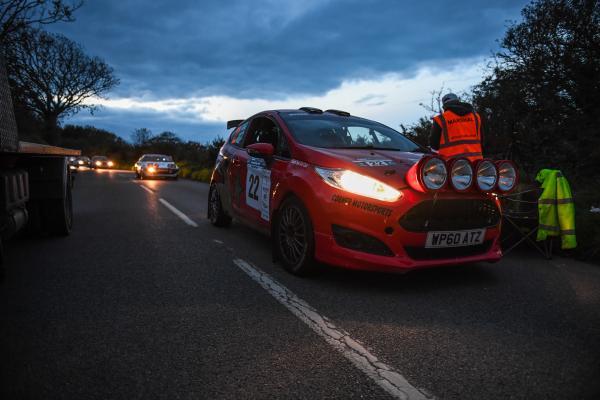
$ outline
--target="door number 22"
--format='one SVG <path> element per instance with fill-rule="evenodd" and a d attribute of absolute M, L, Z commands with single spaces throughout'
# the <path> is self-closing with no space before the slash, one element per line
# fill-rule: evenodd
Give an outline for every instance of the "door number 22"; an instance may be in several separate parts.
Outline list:
<path fill-rule="evenodd" d="M 260 177 L 256 175 L 250 175 L 249 180 L 248 196 L 254 200 L 258 200 L 258 196 L 257 193 L 259 187 Z"/>

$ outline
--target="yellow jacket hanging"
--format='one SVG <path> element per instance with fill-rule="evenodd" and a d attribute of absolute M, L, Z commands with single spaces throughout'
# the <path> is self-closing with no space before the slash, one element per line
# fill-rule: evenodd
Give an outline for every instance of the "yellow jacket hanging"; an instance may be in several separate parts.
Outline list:
<path fill-rule="evenodd" d="M 539 227 L 537 235 L 537 241 L 545 240 L 548 236 L 561 236 L 561 245 L 562 249 L 571 249 L 577 247 L 575 231 L 575 213 L 574 204 L 570 187 L 566 179 L 559 170 L 542 169 L 537 173 L 536 180 L 542 184 L 543 191 L 538 201 L 539 221 Z"/>

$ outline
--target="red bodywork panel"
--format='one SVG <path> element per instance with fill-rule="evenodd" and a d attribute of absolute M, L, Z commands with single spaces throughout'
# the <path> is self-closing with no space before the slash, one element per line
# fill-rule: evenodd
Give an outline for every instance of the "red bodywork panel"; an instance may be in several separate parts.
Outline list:
<path fill-rule="evenodd" d="M 434 257 L 428 257 L 428 250 L 424 249 L 427 231 L 411 231 L 404 228 L 399 221 L 409 210 L 423 202 L 434 201 L 442 205 L 454 200 L 486 202 L 496 207 L 497 214 L 501 212 L 499 202 L 494 194 L 485 194 L 473 189 L 460 194 L 447 187 L 435 193 L 414 191 L 405 180 L 407 171 L 420 160 L 423 154 L 384 150 L 340 149 L 329 149 L 306 146 L 296 142 L 277 111 L 269 111 L 258 115 L 268 117 L 278 124 L 289 145 L 291 158 L 274 157 L 255 168 L 256 159 L 252 160 L 245 148 L 226 142 L 218 158 L 211 182 L 218 185 L 225 209 L 233 216 L 254 227 L 267 233 L 271 232 L 271 222 L 281 203 L 288 196 L 297 196 L 308 210 L 314 228 L 315 240 L 315 258 L 321 262 L 352 269 L 404 272 L 414 269 L 483 261 L 498 261 L 502 255 L 499 242 L 500 230 L 500 219 L 492 226 L 486 226 L 484 242 L 487 248 L 475 254 L 455 252 L 447 257 L 438 252 Z M 400 198 L 394 202 L 387 202 L 349 193 L 329 185 L 315 172 L 315 167 L 335 168 L 349 170 L 377 179 L 401 192 Z M 394 255 L 377 255 L 340 246 L 336 241 L 332 229 L 333 225 L 341 226 L 373 237 L 384 243 Z M 257 176 L 268 171 L 269 176 L 259 176 L 260 185 L 270 178 L 269 188 L 265 186 L 268 199 L 254 199 L 254 194 L 260 194 L 263 186 L 256 188 Z M 409 255 L 407 249 L 414 249 L 414 255 Z"/>

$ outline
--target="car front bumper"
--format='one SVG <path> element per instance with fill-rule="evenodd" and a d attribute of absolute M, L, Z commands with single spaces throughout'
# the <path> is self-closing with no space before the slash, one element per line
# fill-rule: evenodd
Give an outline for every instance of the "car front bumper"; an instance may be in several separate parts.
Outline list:
<path fill-rule="evenodd" d="M 178 169 L 160 169 L 155 172 L 151 173 L 146 170 L 142 171 L 144 177 L 151 178 L 155 177 L 158 178 L 173 178 L 178 177 L 179 171 Z"/>
<path fill-rule="evenodd" d="M 315 231 L 315 259 L 324 263 L 354 269 L 394 272 L 406 272 L 416 269 L 464 264 L 484 261 L 495 262 L 501 260 L 502 254 L 500 245 L 501 213 L 500 204 L 494 196 L 475 192 L 461 195 L 450 191 L 440 193 L 435 197 L 428 193 L 419 193 L 411 189 L 402 189 L 402 197 L 394 203 L 388 203 L 350 194 L 320 183 L 318 193 L 308 204 Z M 486 228 L 482 244 L 458 247 L 436 248 L 425 248 L 428 231 L 460 231 Z M 342 242 L 334 232 L 335 225 L 364 235 L 376 244 L 366 251 L 363 244 L 358 246 L 359 250 Z"/>

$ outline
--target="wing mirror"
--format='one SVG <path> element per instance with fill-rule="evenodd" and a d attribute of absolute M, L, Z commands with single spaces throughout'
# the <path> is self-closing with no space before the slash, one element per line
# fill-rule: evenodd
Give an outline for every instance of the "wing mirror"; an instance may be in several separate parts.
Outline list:
<path fill-rule="evenodd" d="M 274 148 L 272 144 L 268 143 L 255 143 L 247 146 L 247 151 L 250 156 L 263 159 L 268 160 L 273 156 L 274 152 Z"/>

